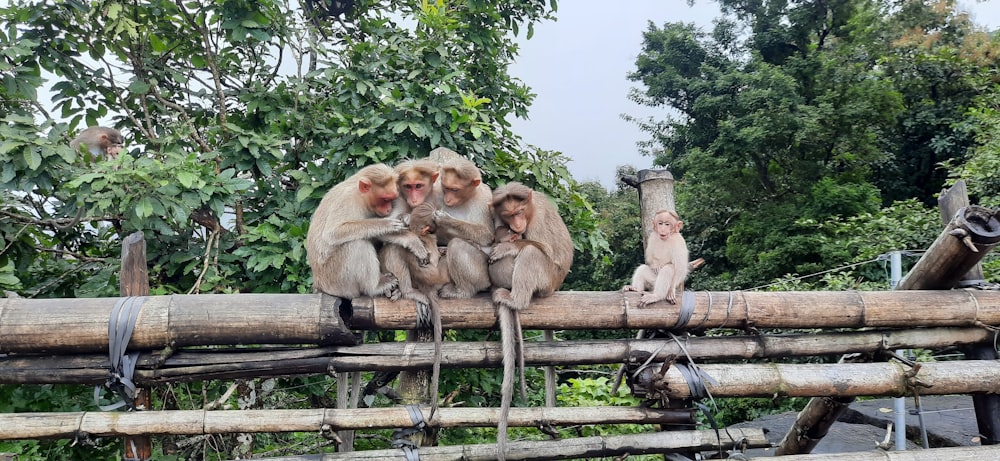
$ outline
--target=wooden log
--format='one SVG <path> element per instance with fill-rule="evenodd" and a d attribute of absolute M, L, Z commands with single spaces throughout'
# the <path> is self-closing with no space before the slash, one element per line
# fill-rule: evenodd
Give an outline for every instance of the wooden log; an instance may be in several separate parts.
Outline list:
<path fill-rule="evenodd" d="M 687 292 L 684 297 L 690 301 L 691 319 L 684 325 L 678 325 L 682 306 L 661 302 L 638 309 L 638 292 L 561 292 L 536 300 L 519 315 L 525 329 L 726 328 L 838 328 L 1000 325 L 1000 291 L 964 290 L 938 291 L 910 291 L 886 292 Z M 354 344 L 355 338 L 338 316 L 339 299 L 324 295 L 238 294 L 149 296 L 144 303 L 130 344 L 133 349 L 148 350 L 176 346 L 249 344 Z M 103 352 L 107 347 L 107 317 L 118 298 L 40 299 L 0 298 L 0 353 Z M 414 301 L 379 298 L 354 305 L 349 326 L 360 329 L 413 329 L 417 323 Z M 445 328 L 492 328 L 497 320 L 488 294 L 468 300 L 442 300 L 442 320 Z"/>
<path fill-rule="evenodd" d="M 402 407 L 357 409 L 295 409 L 211 411 L 191 410 L 116 412 L 0 413 L 0 440 L 29 439 L 74 438 L 83 433 L 95 436 L 148 435 L 192 435 L 238 433 L 310 432 L 411 427 L 412 423 L 407 409 Z M 509 420 L 511 426 L 532 427 L 543 421 L 554 426 L 590 424 L 678 424 L 695 422 L 694 410 L 670 410 L 636 407 L 560 407 L 556 408 L 511 408 Z M 436 427 L 494 427 L 499 414 L 499 408 L 440 408 L 431 424 Z M 422 406 L 421 411 L 426 417 L 429 413 L 430 406 Z"/>
<path fill-rule="evenodd" d="M 678 326 L 682 306 L 661 302 L 638 308 L 639 292 L 558 292 L 549 297 L 533 300 L 531 305 L 520 313 L 521 325 L 527 329 L 627 329 L 744 328 L 749 326 L 761 328 L 837 328 L 947 326 L 1000 325 L 1000 291 L 954 290 L 946 291 L 749 292 L 686 292 L 685 296 L 693 304 L 689 322 Z M 413 302 L 376 298 L 364 305 L 355 304 L 350 323 L 354 329 L 408 329 L 417 323 Z M 445 328 L 494 328 L 497 320 L 489 296 L 481 295 L 471 300 L 442 300 L 442 320 Z"/>
<path fill-rule="evenodd" d="M 994 395 L 974 394 L 973 401 L 982 445 L 993 445 L 1000 442 L 1000 396 Z M 953 187 L 943 190 L 939 196 L 938 201 L 942 216 L 942 220 L 946 225 L 965 207 L 970 206 L 965 180 L 958 180 Z M 997 352 L 992 340 L 986 340 L 979 344 L 971 345 L 961 348 L 967 359 L 994 360 L 1000 358 Z M 969 271 L 962 276 L 958 282 L 958 286 L 980 286 L 985 284 L 985 279 L 981 264 L 977 262 Z"/>
<path fill-rule="evenodd" d="M 830 364 L 706 364 L 699 367 L 711 379 L 701 379 L 713 397 L 798 397 L 901 396 L 913 394 L 908 384 L 911 368 L 894 362 L 884 363 Z M 981 393 L 1000 393 L 1000 361 L 970 360 L 970 361 L 923 362 L 915 376 L 919 395 L 937 395 Z M 683 373 L 674 365 L 663 377 L 657 376 L 656 389 L 672 399 L 693 397 Z"/>
<path fill-rule="evenodd" d="M 896 290 L 946 290 L 955 287 L 965 274 L 975 267 L 981 260 L 1000 240 L 1000 220 L 997 216 L 997 212 L 984 207 L 971 206 L 960 209 L 931 246 L 898 285 Z"/>
<path fill-rule="evenodd" d="M 356 339 L 340 318 L 340 299 L 323 295 L 254 294 L 214 295 L 178 295 L 145 297 L 130 344 L 130 349 L 146 350 L 180 346 L 258 344 L 356 344 Z M 106 351 L 108 346 L 108 329 L 109 313 L 119 298 L 74 298 L 70 299 L 0 299 L 0 353 L 28 352 L 35 353 L 66 352 L 81 353 Z"/>
<path fill-rule="evenodd" d="M 541 342 L 525 342 L 525 363 L 530 366 L 568 366 L 623 363 L 632 355 L 654 355 L 655 363 L 683 354 L 682 343 L 694 360 L 738 360 L 830 355 L 914 348 L 940 348 L 992 340 L 994 333 L 982 328 L 926 328 L 905 330 L 876 330 L 816 334 L 686 337 L 681 344 L 669 339 Z M 331 370 L 343 372 L 364 371 L 387 371 L 428 368 L 432 365 L 433 344 L 372 343 L 353 346 L 338 346 L 296 349 L 182 350 L 162 360 L 157 353 L 142 353 L 138 362 L 134 380 L 141 384 L 292 375 L 326 374 Z M 58 356 L 0 356 L 0 384 L 101 384 L 107 379 L 108 359 L 106 354 Z M 502 366 L 499 342 L 445 342 L 442 346 L 442 368 L 484 368 Z"/>
<path fill-rule="evenodd" d="M 958 180 L 953 186 L 942 190 L 938 198 L 938 205 L 941 213 L 942 221 L 946 226 L 962 209 L 970 205 L 965 180 Z M 975 286 L 984 284 L 984 274 L 982 268 L 981 263 L 976 263 L 970 270 L 963 275 L 959 282 L 959 286 Z"/>
<path fill-rule="evenodd" d="M 123 297 L 149 296 L 149 283 L 147 274 L 146 253 L 146 246 L 143 232 L 139 231 L 127 236 L 122 242 L 121 271 L 119 276 L 120 294 Z M 144 460 L 152 458 L 152 442 L 148 436 L 139 436 L 137 437 L 125 437 L 124 444 L 124 459 L 134 459 Z M 147 387 L 138 386 L 132 406 L 138 409 L 151 409 L 151 390 Z M 123 349 L 123 353 L 128 350 Z"/>
<path fill-rule="evenodd" d="M 730 428 L 719 433 L 709 430 L 664 432 L 597 437 L 588 437 L 530 442 L 508 442 L 506 460 L 543 460 L 593 458 L 630 455 L 675 453 L 682 451 L 698 451 L 717 450 L 720 443 L 725 450 L 735 443 L 745 441 L 749 448 L 764 448 L 770 445 L 761 429 Z M 492 444 L 420 448 L 418 452 L 420 461 L 492 461 L 497 459 L 496 445 Z M 334 461 L 339 460 L 370 461 L 406 461 L 403 451 L 398 449 L 315 455 L 308 455 L 268 458 L 259 458 L 263 461 Z"/>

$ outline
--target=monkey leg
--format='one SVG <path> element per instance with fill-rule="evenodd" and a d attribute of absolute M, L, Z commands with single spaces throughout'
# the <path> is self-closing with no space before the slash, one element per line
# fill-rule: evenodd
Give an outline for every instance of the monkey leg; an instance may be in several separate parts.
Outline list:
<path fill-rule="evenodd" d="M 635 271 L 631 280 L 631 284 L 627 285 L 622 288 L 623 291 L 644 291 L 653 286 L 657 276 L 656 272 L 649 265 L 641 264 Z"/>
<path fill-rule="evenodd" d="M 477 293 L 488 289 L 491 285 L 488 269 L 488 256 L 482 251 L 478 245 L 474 245 L 463 239 L 455 239 L 450 240 L 447 246 L 445 262 L 451 282 L 441 287 L 440 295 L 445 298 L 471 298 Z"/>
<path fill-rule="evenodd" d="M 544 252 L 533 246 L 527 246 L 514 258 L 512 271 L 510 273 L 510 291 L 499 289 L 494 291 L 493 301 L 516 310 L 521 310 L 527 307 L 533 295 L 550 296 L 563 278 L 559 273 L 559 268 L 555 266 Z"/>
<path fill-rule="evenodd" d="M 400 246 L 389 244 L 385 244 L 378 253 L 381 263 L 382 270 L 391 274 L 397 279 L 398 287 L 403 296 L 411 299 L 408 294 L 414 292 L 410 270 L 407 261 L 408 251 Z M 421 300 L 426 303 L 426 299 Z"/>
<path fill-rule="evenodd" d="M 368 240 L 353 240 L 338 246 L 330 252 L 330 256 L 323 262 L 322 271 L 314 271 L 314 285 L 319 291 L 336 296 L 351 299 L 363 296 L 389 296 L 390 292 L 396 288 L 396 282 L 395 277 L 384 277 L 380 271 L 379 262 L 374 246 Z"/>
<path fill-rule="evenodd" d="M 654 284 L 652 292 L 643 294 L 639 302 L 640 307 L 644 306 L 651 303 L 666 300 L 672 304 L 676 304 L 676 287 L 672 286 L 672 282 L 674 275 L 674 269 L 672 264 L 665 264 L 658 272 Z"/>

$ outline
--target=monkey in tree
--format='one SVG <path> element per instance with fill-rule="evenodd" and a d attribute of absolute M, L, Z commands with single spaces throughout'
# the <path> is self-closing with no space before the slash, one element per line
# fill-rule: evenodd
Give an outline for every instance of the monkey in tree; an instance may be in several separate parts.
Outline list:
<path fill-rule="evenodd" d="M 630 284 L 623 287 L 623 291 L 637 291 L 641 292 L 652 288 L 652 292 L 642 294 L 639 304 L 640 308 L 654 302 L 665 300 L 672 304 L 676 304 L 678 291 L 683 292 L 685 280 L 689 271 L 689 252 L 685 241 L 680 232 L 683 227 L 683 223 L 676 212 L 671 210 L 661 209 L 656 212 L 653 218 L 651 231 L 648 236 L 645 251 L 645 264 L 641 264 L 635 271 Z"/>
<path fill-rule="evenodd" d="M 351 299 L 362 296 L 386 296 L 398 300 L 397 279 L 391 274 L 381 274 L 375 242 L 385 242 L 400 246 L 413 253 L 422 266 L 430 263 L 427 249 L 415 235 L 407 231 L 407 225 L 400 219 L 392 215 L 398 194 L 397 175 L 391 168 L 383 164 L 375 164 L 363 168 L 355 174 L 333 187 L 323 198 L 311 219 L 306 241 L 307 258 L 313 273 L 313 284 L 315 290 L 335 296 Z"/>
<path fill-rule="evenodd" d="M 88 151 L 96 158 L 102 158 L 115 159 L 123 148 L 124 142 L 124 138 L 120 132 L 113 128 L 95 126 L 84 129 L 70 143 L 71 148 L 78 151 L 81 146 L 85 146 Z"/>
<path fill-rule="evenodd" d="M 523 357 L 519 345 L 521 341 L 519 311 L 527 307 L 533 296 L 545 297 L 550 295 L 560 287 L 569 271 L 573 258 L 573 245 L 569 232 L 556 207 L 550 199 L 520 183 L 511 182 L 494 191 L 491 203 L 496 227 L 508 226 L 510 234 L 519 234 L 521 238 L 495 244 L 489 257 L 489 275 L 494 288 L 492 299 L 496 306 L 500 326 L 503 355 L 503 370 L 501 412 L 498 424 L 498 459 L 505 460 L 507 420 L 513 395 L 514 370 L 515 360 L 523 364 Z M 525 384 L 522 376 L 521 389 L 524 394 Z M 505 231 L 494 231 L 502 236 Z"/>
<path fill-rule="evenodd" d="M 483 183 L 480 170 L 472 161 L 454 154 L 440 165 L 440 176 L 436 187 L 439 191 L 441 209 L 434 213 L 434 219 L 437 230 L 438 244 L 446 246 L 448 273 L 452 280 L 440 288 L 439 295 L 444 298 L 469 298 L 490 287 L 487 253 L 482 249 L 493 244 L 493 219 L 490 207 L 492 196 L 489 186 Z"/>

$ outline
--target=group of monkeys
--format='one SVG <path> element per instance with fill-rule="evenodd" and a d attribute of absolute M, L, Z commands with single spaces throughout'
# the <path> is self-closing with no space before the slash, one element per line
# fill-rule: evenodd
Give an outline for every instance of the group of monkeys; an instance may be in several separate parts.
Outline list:
<path fill-rule="evenodd" d="M 471 298 L 480 292 L 492 289 L 492 301 L 496 305 L 501 335 L 504 367 L 501 409 L 498 427 L 498 459 L 504 459 L 507 419 L 512 398 L 515 362 L 519 357 L 523 373 L 519 312 L 528 306 L 533 296 L 545 297 L 558 290 L 568 273 L 573 259 L 573 244 L 567 228 L 553 202 L 543 194 L 515 181 L 492 190 L 482 182 L 481 171 L 472 161 L 448 149 L 438 148 L 422 159 L 404 161 L 393 168 L 384 164 L 368 165 L 327 192 L 311 218 L 306 245 L 315 290 L 338 297 L 384 296 L 394 300 L 404 298 L 427 304 L 434 314 L 435 355 L 440 356 L 440 298 Z M 680 231 L 683 225 L 676 212 L 663 210 L 656 212 L 645 250 L 645 263 L 639 266 L 624 291 L 652 291 L 641 296 L 640 306 L 662 300 L 674 303 L 688 273 L 688 251 Z M 437 406 L 437 388 L 439 361 L 436 356 L 431 389 L 431 421 Z"/>
<path fill-rule="evenodd" d="M 431 421 L 436 410 L 441 339 L 440 298 L 470 298 L 492 288 L 492 300 L 497 308 L 503 352 L 503 370 L 501 412 L 498 424 L 498 459 L 505 459 L 507 418 L 512 400 L 515 362 L 520 363 L 522 399 L 525 389 L 519 312 L 528 306 L 533 296 L 546 297 L 560 288 L 573 261 L 573 244 L 567 228 L 551 199 L 518 182 L 507 183 L 493 191 L 482 181 L 481 172 L 472 161 L 447 148 L 438 148 L 422 159 L 403 161 L 393 168 L 383 164 L 369 165 L 327 191 L 311 219 L 305 247 L 316 291 L 347 299 L 368 296 L 411 299 L 429 306 L 433 316 L 435 357 L 432 379 Z M 675 304 L 689 271 L 687 246 L 680 232 L 684 224 L 675 211 L 660 210 L 655 213 L 645 249 L 645 259 L 622 290 L 642 292 L 639 307 L 663 300 Z M 95 126 L 84 130 L 69 144 L 75 151 L 84 148 L 96 158 L 115 159 L 123 148 L 124 138 L 117 129 Z"/>

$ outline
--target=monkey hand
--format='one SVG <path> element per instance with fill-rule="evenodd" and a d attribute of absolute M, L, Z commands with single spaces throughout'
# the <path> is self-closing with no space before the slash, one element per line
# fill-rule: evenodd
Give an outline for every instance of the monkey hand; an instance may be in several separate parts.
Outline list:
<path fill-rule="evenodd" d="M 508 242 L 504 242 L 494 246 L 489 258 L 489 263 L 494 263 L 507 257 L 514 256 L 518 253 L 518 247 L 512 243 Z"/>
<path fill-rule="evenodd" d="M 408 230 L 408 215 L 405 220 L 401 218 L 385 218 L 387 223 L 388 229 L 388 233 L 397 233 Z"/>
<path fill-rule="evenodd" d="M 622 287 L 621 291 L 626 292 L 634 292 L 641 291 L 636 287 L 632 285 L 626 285 Z"/>
<path fill-rule="evenodd" d="M 447 221 L 448 219 L 452 218 L 450 214 L 442 210 L 435 210 L 432 215 L 432 219 L 435 224 L 443 221 Z"/>

